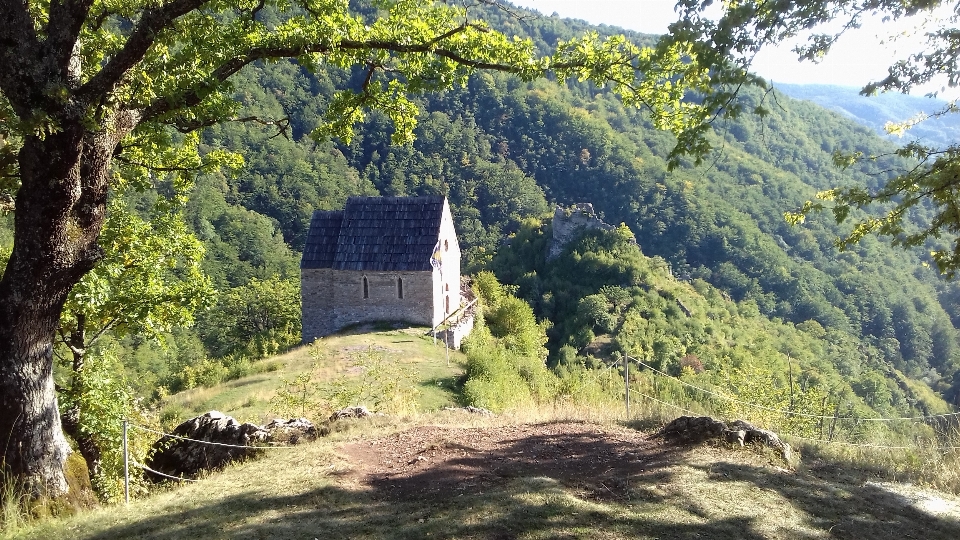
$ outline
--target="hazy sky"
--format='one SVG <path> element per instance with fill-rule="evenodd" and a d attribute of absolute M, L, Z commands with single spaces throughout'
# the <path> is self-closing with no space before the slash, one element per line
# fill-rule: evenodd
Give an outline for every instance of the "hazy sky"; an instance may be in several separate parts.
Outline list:
<path fill-rule="evenodd" d="M 861 87 L 872 80 L 882 79 L 886 74 L 886 68 L 897 58 L 902 58 L 918 47 L 917 42 L 901 38 L 895 45 L 881 45 L 881 41 L 888 41 L 892 35 L 901 33 L 918 23 L 910 22 L 884 23 L 876 20 L 865 24 L 864 28 L 844 35 L 824 61 L 818 64 L 797 61 L 795 53 L 791 51 L 793 43 L 763 51 L 753 64 L 753 71 L 775 83 L 819 83 Z M 510 0 L 516 5 L 535 9 L 546 15 L 556 13 L 563 17 L 582 19 L 595 24 L 606 24 L 651 34 L 665 33 L 668 24 L 676 18 L 673 8 L 677 0 Z"/>

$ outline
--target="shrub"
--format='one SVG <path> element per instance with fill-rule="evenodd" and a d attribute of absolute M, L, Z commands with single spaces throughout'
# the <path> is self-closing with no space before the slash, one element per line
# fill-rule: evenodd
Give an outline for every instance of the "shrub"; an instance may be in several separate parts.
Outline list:
<path fill-rule="evenodd" d="M 281 378 L 282 386 L 270 401 L 273 411 L 284 418 L 304 417 L 318 420 L 327 416 L 331 413 L 333 408 L 330 403 L 322 394 L 319 387 L 312 380 L 312 373 L 303 373 L 291 380 Z"/>
<path fill-rule="evenodd" d="M 546 402 L 554 397 L 557 377 L 546 367 L 546 325 L 538 323 L 529 304 L 513 296 L 513 289 L 500 284 L 490 272 L 482 272 L 474 278 L 474 286 L 481 300 L 483 316 L 478 319 L 474 332 L 463 347 L 468 356 L 467 379 L 464 389 L 464 400 L 469 404 L 498 411 L 529 404 Z"/>
<path fill-rule="evenodd" d="M 463 396 L 467 404 L 488 409 L 497 412 L 501 412 L 507 409 L 531 404 L 533 400 L 531 390 L 516 364 L 507 351 L 500 347 L 476 347 L 468 353 L 467 374 L 468 379 L 464 387 Z"/>
<path fill-rule="evenodd" d="M 591 369 L 579 363 L 571 363 L 567 365 L 558 367 L 558 376 L 555 388 L 555 400 L 568 402 L 574 404 L 595 407 L 605 407 L 620 402 L 623 388 L 617 372 L 609 369 Z"/>
<path fill-rule="evenodd" d="M 386 411 L 392 414 L 403 414 L 415 412 L 420 391 L 417 387 L 412 373 L 408 368 L 394 359 L 389 359 L 381 352 L 371 349 L 355 353 L 353 366 L 360 369 L 360 375 L 356 377 L 342 376 L 331 383 L 330 400 L 334 408 L 338 409 L 349 406 L 364 405 L 375 411 Z"/>
<path fill-rule="evenodd" d="M 123 495 L 123 466 L 122 443 L 123 419 L 128 419 L 133 423 L 141 425 L 154 425 L 134 397 L 132 389 L 122 375 L 122 367 L 118 359 L 110 352 L 86 355 L 84 368 L 77 376 L 76 387 L 84 389 L 79 395 L 66 391 L 59 394 L 61 410 L 68 410 L 76 406 L 79 410 L 79 430 L 83 435 L 92 439 L 101 453 L 100 470 L 91 479 L 95 491 L 102 501 L 118 501 Z M 155 437 L 150 433 L 139 430 L 128 430 L 128 449 L 135 460 L 142 461 Z M 134 489 L 139 490 L 143 486 L 134 481 Z"/>

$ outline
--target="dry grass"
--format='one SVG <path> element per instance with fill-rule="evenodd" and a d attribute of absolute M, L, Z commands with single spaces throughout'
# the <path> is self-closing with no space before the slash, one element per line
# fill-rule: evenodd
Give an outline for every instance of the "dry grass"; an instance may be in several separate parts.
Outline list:
<path fill-rule="evenodd" d="M 724 539 L 796 538 L 955 539 L 960 537 L 960 505 L 956 499 L 874 481 L 868 472 L 855 470 L 833 475 L 827 466 L 788 469 L 774 455 L 753 449 L 732 449 L 707 445 L 688 449 L 665 447 L 661 458 L 641 462 L 635 472 L 608 486 L 611 495 L 580 490 L 546 473 L 492 477 L 482 493 L 465 491 L 440 497 L 397 497 L 357 472 L 358 464 L 346 460 L 340 445 L 347 441 L 376 439 L 424 425 L 447 427 L 453 432 L 468 426 L 492 429 L 522 422 L 559 421 L 576 412 L 567 410 L 556 417 L 542 411 L 529 411 L 493 418 L 446 413 L 346 422 L 328 438 L 290 451 L 276 451 L 260 460 L 236 465 L 193 484 L 173 487 L 126 507 L 103 508 L 69 518 L 44 522 L 19 530 L 13 538 L 45 539 L 202 538 L 524 538 L 699 538 Z M 420 440 L 423 446 L 458 444 L 455 439 Z M 499 455 L 491 450 L 481 458 L 496 461 Z M 596 451 L 596 459 L 611 459 L 606 452 Z M 608 415 L 606 425 L 617 421 Z"/>
<path fill-rule="evenodd" d="M 29 522 L 27 514 L 25 509 L 26 505 L 26 501 L 18 482 L 5 472 L 0 469 L 0 503 L 0 531 L 9 530 L 16 530 L 24 526 Z"/>
<path fill-rule="evenodd" d="M 470 428 L 516 432 L 516 426 L 552 422 L 581 422 L 651 433 L 680 413 L 675 409 L 636 398 L 628 415 L 619 401 L 587 408 L 567 401 L 490 417 L 440 411 L 335 423 L 328 438 L 290 450 L 276 450 L 257 461 L 238 464 L 194 483 L 166 488 L 126 507 L 102 508 L 71 517 L 11 527 L 3 537 L 32 539 L 213 538 L 525 538 L 709 538 L 714 539 L 923 538 L 927 540 L 960 538 L 960 499 L 923 488 L 933 486 L 960 493 L 960 464 L 956 453 L 937 451 L 932 443 L 924 450 L 901 453 L 835 445 L 814 445 L 795 441 L 801 460 L 792 468 L 775 455 L 752 448 L 736 449 L 707 445 L 691 448 L 666 448 L 661 456 L 640 462 L 620 479 L 600 481 L 598 490 L 585 490 L 545 471 L 541 461 L 521 474 L 486 474 L 483 492 L 460 491 L 433 498 L 397 496 L 384 478 L 378 478 L 346 458 L 343 445 L 397 435 L 433 425 L 453 433 Z M 180 408 L 218 409 L 257 421 L 263 417 L 281 376 L 289 378 L 310 369 L 325 381 L 349 372 L 351 352 L 370 346 L 414 368 L 423 381 L 422 411 L 455 403 L 452 387 L 462 358 L 455 353 L 448 368 L 443 350 L 414 330 L 393 330 L 362 335 L 342 335 L 324 341 L 325 357 L 320 367 L 302 347 L 276 359 L 284 366 L 279 373 L 257 375 L 213 389 L 198 389 L 170 398 Z M 427 451 L 462 447 L 454 434 L 413 441 Z M 492 449 L 475 458 L 492 462 L 517 458 L 507 450 Z M 621 459 L 602 449 L 585 460 Z M 422 474 L 445 475 L 428 462 Z M 681 405 L 704 414 L 694 402 Z M 536 441 L 513 440 L 513 448 Z"/>
<path fill-rule="evenodd" d="M 960 494 L 960 447 L 946 448 L 940 443 L 929 441 L 908 449 L 860 447 L 826 443 L 815 443 L 793 440 L 794 447 L 804 456 L 803 467 L 815 474 L 826 474 L 832 476 L 853 475 L 880 481 L 916 484 L 954 494 Z M 952 439 L 953 446 L 960 443 L 957 439 Z"/>
<path fill-rule="evenodd" d="M 442 343 L 436 343 L 426 334 L 427 328 L 414 327 L 375 331 L 365 328 L 324 338 L 317 345 L 321 354 L 319 361 L 311 354 L 311 346 L 298 347 L 284 354 L 265 360 L 281 365 L 277 371 L 256 374 L 209 388 L 196 388 L 170 396 L 163 403 L 164 418 L 174 425 L 179 421 L 212 410 L 217 410 L 243 421 L 261 422 L 272 418 L 277 414 L 271 406 L 271 399 L 281 387 L 283 379 L 291 380 L 304 373 L 310 373 L 317 384 L 328 383 L 338 377 L 351 375 L 352 362 L 358 352 L 371 348 L 384 354 L 388 359 L 412 367 L 421 379 L 419 409 L 425 411 L 434 410 L 455 404 L 454 383 L 461 374 L 464 355 L 457 351 L 449 351 L 449 363 Z"/>

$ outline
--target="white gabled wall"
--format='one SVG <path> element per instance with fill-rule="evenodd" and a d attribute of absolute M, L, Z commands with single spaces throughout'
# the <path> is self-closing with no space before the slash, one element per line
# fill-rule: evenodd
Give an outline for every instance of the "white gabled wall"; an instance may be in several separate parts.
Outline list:
<path fill-rule="evenodd" d="M 460 289 L 460 267 L 461 253 L 448 201 L 444 198 L 439 234 L 439 240 L 441 260 L 440 269 L 433 271 L 435 285 L 433 307 L 433 326 L 437 325 L 458 308 L 461 302 Z M 446 309 L 449 298 L 449 311 Z"/>

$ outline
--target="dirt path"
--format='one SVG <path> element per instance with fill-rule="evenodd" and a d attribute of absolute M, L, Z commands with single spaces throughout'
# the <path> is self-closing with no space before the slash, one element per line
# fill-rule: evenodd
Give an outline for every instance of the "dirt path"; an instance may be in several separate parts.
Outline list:
<path fill-rule="evenodd" d="M 530 488 L 516 481 L 558 483 L 578 500 L 605 503 L 618 518 L 584 518 L 581 509 L 562 513 L 590 524 L 585 530 L 605 531 L 618 539 L 623 516 L 636 520 L 631 536 L 735 538 L 951 539 L 960 538 L 960 499 L 904 484 L 884 483 L 850 474 L 839 477 L 815 465 L 791 471 L 774 453 L 704 445 L 689 447 L 673 446 L 628 428 L 573 422 L 547 423 L 476 428 L 420 426 L 393 435 L 347 443 L 339 451 L 349 462 L 349 471 L 340 481 L 365 490 L 373 500 L 408 509 L 410 504 L 426 503 L 425 508 L 450 508 L 451 501 L 468 500 L 475 506 L 486 497 L 499 494 L 502 508 L 509 508 L 511 490 Z M 556 532 L 549 518 L 522 526 L 511 517 L 502 534 L 480 527 L 479 537 L 509 538 L 536 537 L 544 530 Z M 535 514 L 550 503 L 524 511 Z M 447 518 L 459 527 L 458 518 Z M 466 519 L 477 519 L 468 512 Z"/>
<path fill-rule="evenodd" d="M 556 422 L 499 427 L 462 429 L 424 426 L 386 437 L 350 443 L 344 446 L 343 453 L 353 464 L 352 478 L 357 482 L 374 488 L 385 496 L 420 499 L 478 493 L 516 477 L 548 477 L 559 481 L 579 495 L 595 499 L 621 498 L 627 486 L 626 479 L 658 470 L 670 462 L 677 449 L 647 439 L 645 434 L 629 429 L 574 422 Z"/>

